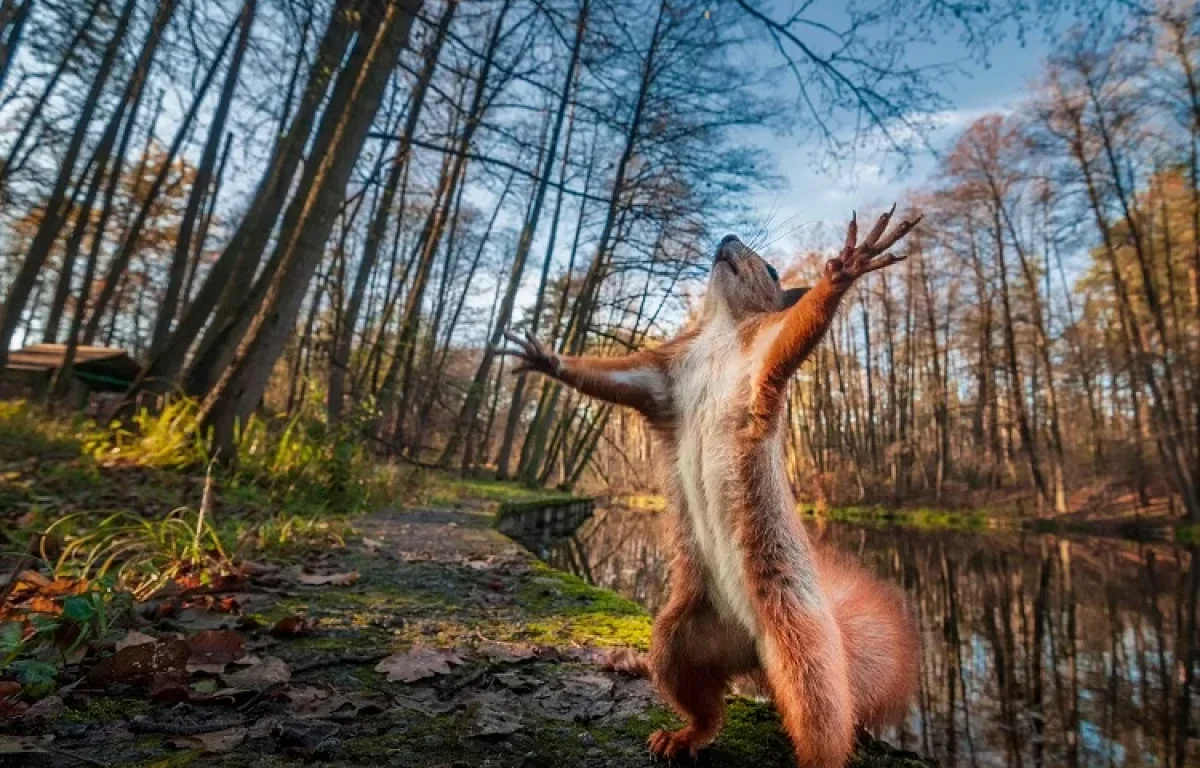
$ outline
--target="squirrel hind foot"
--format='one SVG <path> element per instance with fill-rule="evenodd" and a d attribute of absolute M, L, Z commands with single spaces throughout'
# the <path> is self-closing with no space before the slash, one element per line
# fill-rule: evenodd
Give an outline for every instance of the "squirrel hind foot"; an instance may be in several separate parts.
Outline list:
<path fill-rule="evenodd" d="M 647 745 L 651 753 L 658 759 L 669 761 L 673 761 L 678 757 L 685 757 L 695 761 L 701 749 L 711 742 L 712 736 L 701 733 L 689 726 L 675 731 L 660 729 L 652 733 L 648 739 Z"/>

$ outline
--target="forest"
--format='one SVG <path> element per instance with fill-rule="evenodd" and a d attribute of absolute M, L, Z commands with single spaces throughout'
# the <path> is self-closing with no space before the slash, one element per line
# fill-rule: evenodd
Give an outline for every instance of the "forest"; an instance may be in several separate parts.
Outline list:
<path fill-rule="evenodd" d="M 507 329 L 531 332 L 565 353 L 613 354 L 661 341 L 686 323 L 723 227 L 755 233 L 794 283 L 814 279 L 829 243 L 799 244 L 768 229 L 748 230 L 750 193 L 779 183 L 762 149 L 743 138 L 751 126 L 797 124 L 830 157 L 861 151 L 915 153 L 943 103 L 935 68 L 905 65 L 903 51 L 932 30 L 958 31 L 981 57 L 997 31 L 1038 21 L 1002 7 L 918 4 L 906 34 L 889 28 L 893 6 L 851 13 L 843 30 L 774 17 L 749 3 L 646 6 L 580 4 L 561 8 L 505 2 L 463 8 L 336 3 L 46 3 L 7 2 L 3 57 L 3 311 L 0 352 L 39 342 L 65 344 L 64 365 L 44 397 L 64 399 L 77 346 L 119 347 L 142 366 L 122 406 L 182 395 L 200 403 L 198 421 L 229 454 L 236 425 L 253 414 L 313 413 L 332 424 L 350 421 L 377 454 L 542 486 L 653 490 L 651 442 L 634 420 L 531 377 L 510 377 L 496 351 Z M 1025 101 L 1003 114 L 980 115 L 940 152 L 935 179 L 903 202 L 927 216 L 906 268 L 863 289 L 792 391 L 792 475 L 799 496 L 819 502 L 1004 506 L 1043 516 L 1085 509 L 1150 509 L 1200 519 L 1200 327 L 1200 211 L 1195 17 L 1189 5 L 1125 10 L 1111 29 L 1066 28 Z M 767 81 L 792 76 L 799 103 L 782 106 Z M 744 62 L 767 39 L 776 44 L 775 61 Z"/>

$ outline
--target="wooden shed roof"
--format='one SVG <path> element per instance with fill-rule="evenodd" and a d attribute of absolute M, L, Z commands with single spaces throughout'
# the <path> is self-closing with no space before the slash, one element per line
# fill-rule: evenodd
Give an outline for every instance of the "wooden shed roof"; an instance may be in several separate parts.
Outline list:
<path fill-rule="evenodd" d="M 136 377 L 140 369 L 139 365 L 123 350 L 116 348 L 89 346 L 77 346 L 75 356 L 75 371 L 78 376 L 101 389 L 119 390 L 128 386 Z M 57 344 L 36 344 L 8 353 L 7 370 L 34 372 L 54 372 L 63 365 L 67 345 Z"/>

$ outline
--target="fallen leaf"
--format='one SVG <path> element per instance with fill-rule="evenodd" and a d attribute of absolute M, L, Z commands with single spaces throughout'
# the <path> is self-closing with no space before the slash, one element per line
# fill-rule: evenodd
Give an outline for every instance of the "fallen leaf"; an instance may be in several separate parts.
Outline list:
<path fill-rule="evenodd" d="M 468 736 L 485 738 L 509 736 L 522 728 L 522 719 L 519 708 L 512 698 L 512 694 L 504 695 L 496 693 L 482 693 L 478 698 L 479 704 L 467 732 Z"/>
<path fill-rule="evenodd" d="M 104 659 L 89 672 L 87 679 L 93 684 L 123 684 L 153 687 L 161 687 L 182 681 L 185 675 L 187 661 L 191 652 L 187 642 L 176 637 L 151 643 L 145 643 L 124 648 Z"/>
<path fill-rule="evenodd" d="M 45 754 L 47 751 L 45 747 L 52 740 L 53 736 L 36 737 L 32 736 L 14 736 L 0 735 L 0 755 Z"/>
<path fill-rule="evenodd" d="M 249 731 L 246 727 L 235 727 L 218 731 L 174 738 L 170 742 L 172 746 L 183 749 L 197 749 L 206 753 L 222 753 L 231 751 L 242 744 L 247 738 Z"/>
<path fill-rule="evenodd" d="M 65 711 L 65 704 L 60 696 L 49 696 L 32 704 L 22 715 L 22 723 L 29 725 L 38 725 L 57 722 L 59 718 Z"/>
<path fill-rule="evenodd" d="M 297 579 L 301 584 L 311 586 L 349 586 L 357 583 L 360 574 L 356 571 L 341 573 L 319 574 L 299 573 Z"/>
<path fill-rule="evenodd" d="M 81 579 L 59 578 L 39 589 L 42 595 L 50 597 L 54 597 L 79 594 L 87 591 L 89 584 L 86 579 Z"/>
<path fill-rule="evenodd" d="M 537 678 L 525 675 L 521 675 L 516 673 L 501 673 L 494 675 L 494 679 L 499 683 L 505 687 L 516 692 L 523 692 L 532 690 L 538 686 L 540 682 Z"/>
<path fill-rule="evenodd" d="M 24 570 L 16 577 L 19 583 L 39 589 L 49 586 L 52 582 L 50 579 L 36 571 L 32 570 Z"/>
<path fill-rule="evenodd" d="M 585 674 L 565 678 L 561 682 L 561 687 L 552 689 L 544 688 L 536 694 L 536 699 L 544 715 L 552 719 L 572 722 L 586 722 L 607 715 L 614 707 L 613 694 L 614 682 L 607 677 L 594 674 Z"/>
<path fill-rule="evenodd" d="M 211 612 L 202 608 L 192 607 L 187 607 L 180 610 L 171 620 L 190 630 L 221 629 L 231 629 L 238 623 L 238 617 L 234 615 Z"/>
<path fill-rule="evenodd" d="M 52 598 L 41 595 L 35 595 L 22 603 L 19 609 L 28 613 L 32 613 L 56 615 L 60 615 L 63 610 L 61 604 L 56 601 Z"/>
<path fill-rule="evenodd" d="M 144 644 L 157 642 L 156 638 L 135 630 L 130 630 L 125 637 L 116 642 L 116 650 L 120 651 L 126 648 Z"/>
<path fill-rule="evenodd" d="M 375 671 L 385 673 L 387 682 L 403 682 L 407 683 L 449 673 L 452 665 L 458 665 L 463 663 L 462 659 L 453 651 L 414 645 L 409 651 L 392 655 L 384 659 L 375 667 Z"/>
<path fill-rule="evenodd" d="M 291 679 L 291 670 L 287 663 L 277 657 L 267 656 L 257 663 L 231 673 L 221 675 L 221 681 L 230 688 L 255 691 L 261 691 L 273 685 L 285 683 Z"/>
<path fill-rule="evenodd" d="M 315 626 L 314 622 L 297 615 L 291 615 L 281 619 L 273 625 L 269 633 L 276 636 L 303 636 L 312 634 Z"/>
<path fill-rule="evenodd" d="M 279 723 L 272 734 L 284 755 L 292 757 L 317 758 L 330 756 L 337 746 L 336 734 L 340 732 L 340 725 L 318 720 L 290 720 Z"/>
<path fill-rule="evenodd" d="M 28 705 L 19 698 L 22 693 L 23 687 L 20 682 L 10 681 L 0 681 L 0 722 L 22 716 L 28 710 Z"/>
<path fill-rule="evenodd" d="M 244 657 L 246 653 L 245 638 L 237 632 L 229 630 L 204 630 L 189 637 L 187 641 L 191 654 L 188 665 L 223 665 Z"/>
<path fill-rule="evenodd" d="M 477 648 L 478 652 L 492 662 L 501 663 L 512 663 L 524 661 L 535 658 L 538 650 L 533 645 L 521 643 L 508 643 L 488 640 L 480 644 Z"/>
<path fill-rule="evenodd" d="M 388 708 L 388 699 L 382 695 L 347 695 L 314 686 L 297 686 L 288 689 L 284 695 L 289 704 L 289 712 L 293 715 L 304 718 L 326 718 L 337 721 L 349 721 L 364 715 L 378 714 Z"/>

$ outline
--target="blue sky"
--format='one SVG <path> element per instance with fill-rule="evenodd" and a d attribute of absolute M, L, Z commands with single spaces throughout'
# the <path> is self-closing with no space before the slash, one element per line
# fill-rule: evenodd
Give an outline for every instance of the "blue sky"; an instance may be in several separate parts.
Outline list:
<path fill-rule="evenodd" d="M 853 208 L 868 215 L 904 199 L 906 190 L 933 183 L 938 161 L 933 151 L 916 154 L 907 169 L 899 169 L 896 159 L 881 152 L 860 154 L 854 161 L 831 165 L 818 160 L 819 144 L 764 130 L 756 142 L 771 155 L 773 167 L 786 179 L 787 188 L 758 195 L 752 204 L 756 217 L 764 222 L 765 238 L 781 256 L 828 241 L 836 233 L 840 233 Z M 935 152 L 947 148 L 954 138 L 975 119 L 990 113 L 1007 111 L 1026 97 L 1031 82 L 1035 81 L 1049 52 L 1046 36 L 1032 31 L 1022 44 L 1012 35 L 990 50 L 987 67 L 970 59 L 964 45 L 951 34 L 939 38 L 934 46 L 914 47 L 910 60 L 921 62 L 960 62 L 961 71 L 951 74 L 940 88 L 950 107 L 938 114 L 939 127 L 925 137 Z M 813 15 L 818 17 L 841 5 L 840 0 L 823 0 L 814 4 Z"/>

